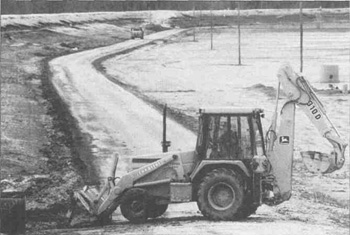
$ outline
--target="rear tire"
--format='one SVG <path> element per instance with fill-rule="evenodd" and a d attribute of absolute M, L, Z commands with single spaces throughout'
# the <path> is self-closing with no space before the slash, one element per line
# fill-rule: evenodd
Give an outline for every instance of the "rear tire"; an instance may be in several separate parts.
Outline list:
<path fill-rule="evenodd" d="M 244 198 L 243 204 L 239 212 L 240 216 L 240 219 L 245 219 L 251 215 L 251 214 L 255 214 L 256 211 L 259 206 L 260 205 L 256 203 L 258 202 L 254 202 L 253 194 L 252 189 L 253 191 L 253 188 L 251 184 L 248 184 L 246 190 Z"/>
<path fill-rule="evenodd" d="M 256 210 L 257 210 L 258 206 L 250 205 L 245 205 L 240 209 L 239 214 L 239 219 L 245 219 L 250 216 L 250 215 L 255 214 Z"/>
<path fill-rule="evenodd" d="M 239 212 L 243 204 L 244 190 L 244 186 L 242 178 L 231 170 L 224 168 L 220 168 L 212 171 L 207 174 L 203 179 L 198 189 L 198 196 L 197 203 L 198 207 L 204 216 L 210 219 L 215 220 L 235 220 L 240 219 Z"/>
<path fill-rule="evenodd" d="M 134 223 L 141 223 L 146 221 L 147 219 L 147 209 L 148 195 L 146 190 L 138 188 L 132 188 L 125 192 L 125 193 L 122 198 L 120 207 L 122 215 L 131 222 Z"/>

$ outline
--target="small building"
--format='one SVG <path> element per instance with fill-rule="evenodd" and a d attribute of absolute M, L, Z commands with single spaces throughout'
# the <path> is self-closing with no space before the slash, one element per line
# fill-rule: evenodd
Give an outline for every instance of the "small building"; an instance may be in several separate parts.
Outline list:
<path fill-rule="evenodd" d="M 323 83 L 339 83 L 339 69 L 338 65 L 323 65 L 322 67 L 321 65 L 320 78 L 320 82 Z"/>

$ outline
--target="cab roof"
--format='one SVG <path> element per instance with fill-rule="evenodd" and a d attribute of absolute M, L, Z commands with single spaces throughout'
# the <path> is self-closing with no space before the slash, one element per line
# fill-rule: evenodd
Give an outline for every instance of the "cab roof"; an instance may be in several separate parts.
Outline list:
<path fill-rule="evenodd" d="M 203 107 L 199 109 L 199 113 L 202 114 L 240 114 L 247 115 L 257 113 L 263 113 L 263 109 L 255 108 L 248 108 L 238 107 L 234 107 L 230 106 L 232 107 Z"/>

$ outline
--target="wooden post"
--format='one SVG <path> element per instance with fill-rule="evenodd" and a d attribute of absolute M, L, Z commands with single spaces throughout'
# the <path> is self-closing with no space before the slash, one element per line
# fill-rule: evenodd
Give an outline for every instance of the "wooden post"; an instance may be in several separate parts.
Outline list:
<path fill-rule="evenodd" d="M 241 38 L 240 23 L 240 2 L 236 3 L 238 4 L 237 9 L 238 7 L 238 21 L 237 19 L 238 23 L 238 65 L 241 65 Z"/>
<path fill-rule="evenodd" d="M 302 2 L 299 2 L 300 8 L 300 15 L 299 13 L 300 17 L 300 72 L 303 72 L 303 19 L 302 6 Z"/>

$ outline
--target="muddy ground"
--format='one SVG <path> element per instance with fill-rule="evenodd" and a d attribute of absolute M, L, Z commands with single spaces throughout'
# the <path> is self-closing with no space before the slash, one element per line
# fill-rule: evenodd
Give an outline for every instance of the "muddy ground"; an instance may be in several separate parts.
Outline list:
<path fill-rule="evenodd" d="M 60 228 L 66 227 L 65 213 L 68 207 L 70 191 L 86 183 L 94 183 L 95 173 L 89 169 L 81 160 L 82 156 L 92 155 L 89 136 L 83 135 L 80 131 L 65 105 L 57 95 L 50 82 L 50 73 L 48 69 L 47 62 L 54 57 L 79 51 L 112 44 L 126 40 L 130 37 L 128 29 L 132 26 L 142 23 L 139 19 L 125 19 L 117 21 L 80 23 L 81 24 L 43 25 L 34 28 L 15 25 L 2 28 L 1 41 L 1 188 L 15 188 L 25 192 L 27 207 L 27 230 L 32 232 L 39 229 Z M 340 204 L 333 200 L 322 196 L 317 197 L 306 192 L 298 196 L 308 201 L 330 204 L 331 208 L 327 207 L 323 210 L 331 213 L 331 220 L 343 228 L 349 226 L 349 214 L 338 208 L 345 207 L 349 208 L 349 204 Z M 257 22 L 272 24 L 279 24 L 283 21 L 295 25 L 299 21 L 297 16 L 279 18 L 267 16 L 252 17 L 245 17 L 242 24 L 253 24 Z M 173 18 L 171 26 L 188 27 L 192 25 L 208 26 L 211 22 L 208 17 L 202 16 L 201 21 L 194 20 L 188 16 L 177 18 Z M 64 34 L 64 30 L 79 30 L 81 26 L 91 25 L 95 23 L 109 24 L 112 30 L 106 32 L 102 35 L 97 33 L 99 28 L 90 27 L 83 35 Z M 193 119 L 177 110 L 172 110 L 173 116 L 191 129 L 196 130 Z M 234 25 L 234 18 L 215 16 L 214 21 L 215 26 Z M 348 16 L 342 14 L 329 18 L 330 23 L 347 20 Z M 165 29 L 159 26 L 147 29 L 146 34 Z M 280 211 L 280 214 L 288 215 L 293 208 L 287 208 Z M 306 21 L 313 22 L 314 17 L 306 17 Z"/>
<path fill-rule="evenodd" d="M 78 51 L 114 44 L 129 39 L 130 35 L 128 31 L 130 27 L 142 23 L 137 19 L 126 19 L 108 23 L 113 28 L 124 27 L 125 32 L 116 34 L 100 35 L 93 31 L 88 32 L 89 37 L 75 36 L 54 32 L 48 29 L 56 26 L 50 25 L 44 25 L 35 28 L 16 26 L 3 28 L 1 35 L 1 170 L 1 189 L 24 191 L 26 196 L 27 224 L 28 230 L 66 226 L 65 215 L 69 201 L 69 192 L 84 183 L 94 183 L 94 173 L 86 170 L 87 166 L 80 160 L 81 156 L 91 155 L 87 136 L 82 135 L 73 118 L 60 98 L 50 83 L 50 72 L 47 62 L 53 58 Z M 148 34 L 163 28 L 158 28 L 147 30 Z M 66 27 L 61 25 L 60 28 L 76 28 L 76 25 Z"/>

